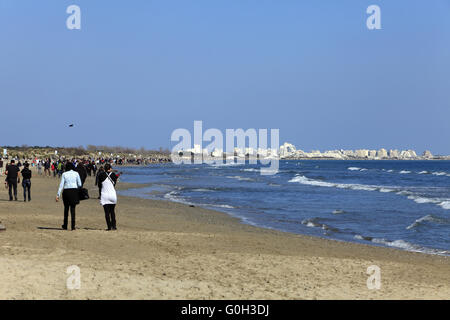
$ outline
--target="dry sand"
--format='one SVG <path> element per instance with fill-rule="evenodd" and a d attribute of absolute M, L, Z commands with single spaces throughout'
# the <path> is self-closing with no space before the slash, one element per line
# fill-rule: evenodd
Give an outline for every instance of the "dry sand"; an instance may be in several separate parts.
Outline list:
<path fill-rule="evenodd" d="M 450 299 L 450 258 L 334 241 L 268 230 L 245 225 L 226 214 L 170 202 L 147 200 L 120 196 L 117 213 L 118 231 L 106 231 L 103 210 L 97 199 L 86 200 L 77 207 L 77 231 L 61 231 L 63 205 L 54 201 L 58 184 L 57 179 L 36 177 L 32 181 L 32 202 L 8 202 L 7 190 L 0 191 L 0 220 L 8 229 L 0 233 L 0 299 Z M 81 270 L 81 289 L 68 291 L 66 283 L 68 277 L 67 268 L 76 264 Z M 381 267 L 381 290 L 367 289 L 367 268 L 372 265 Z M 85 184 L 96 199 L 97 191 L 93 184 L 93 178 L 89 178 Z M 22 199 L 22 187 L 19 185 L 19 199 Z M 122 183 L 121 188 L 132 187 Z"/>

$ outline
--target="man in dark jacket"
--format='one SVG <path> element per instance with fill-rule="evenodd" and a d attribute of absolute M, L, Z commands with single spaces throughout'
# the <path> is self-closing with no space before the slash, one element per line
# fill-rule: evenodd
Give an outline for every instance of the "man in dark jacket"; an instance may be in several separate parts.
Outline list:
<path fill-rule="evenodd" d="M 78 161 L 77 165 L 75 169 L 75 171 L 79 173 L 82 185 L 83 186 L 87 177 L 87 172 L 85 167 L 82 161 Z"/>
<path fill-rule="evenodd" d="M 12 201 L 13 199 L 13 195 L 12 191 L 14 191 L 14 197 L 16 201 L 18 200 L 17 195 L 17 183 L 20 183 L 20 172 L 19 168 L 15 165 L 15 161 L 13 160 L 12 159 L 10 165 L 7 165 L 6 170 L 6 181 L 8 185 L 9 189 L 9 200 Z"/>
<path fill-rule="evenodd" d="M 104 173 L 104 168 L 105 167 L 101 166 L 100 167 L 97 174 L 96 175 L 95 186 L 98 186 L 99 190 L 99 194 L 98 199 L 100 199 L 101 195 L 101 183 L 99 181 L 99 177 L 102 173 L 103 171 Z"/>

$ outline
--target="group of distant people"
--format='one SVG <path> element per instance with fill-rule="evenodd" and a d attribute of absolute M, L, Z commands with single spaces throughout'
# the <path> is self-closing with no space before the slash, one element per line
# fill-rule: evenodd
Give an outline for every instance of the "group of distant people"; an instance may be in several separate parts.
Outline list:
<path fill-rule="evenodd" d="M 50 177 L 52 176 L 56 178 L 58 176 L 60 179 L 64 170 L 64 161 L 60 159 L 53 161 L 48 158 L 42 161 L 37 159 L 34 164 L 37 168 L 38 174 Z M 95 161 L 83 161 L 83 165 L 86 172 L 87 176 L 92 176 L 92 175 L 96 176 L 97 172 L 97 165 Z M 42 169 L 44 169 L 43 171 L 42 173 Z"/>
<path fill-rule="evenodd" d="M 43 166 L 45 175 L 51 176 L 50 169 L 54 172 L 54 176 L 59 175 L 61 179 L 56 198 L 57 203 L 62 198 L 64 206 L 64 217 L 62 229 L 68 230 L 68 216 L 70 211 L 71 219 L 71 230 L 76 230 L 76 207 L 80 202 L 80 193 L 88 176 L 95 175 L 95 184 L 99 189 L 99 194 L 98 198 L 104 210 L 107 230 L 117 230 L 115 211 L 117 200 L 117 196 L 115 188 L 119 175 L 114 172 L 110 163 L 105 161 L 106 163 L 97 170 L 97 166 L 95 162 L 82 160 L 77 161 L 73 160 L 63 160 L 51 161 L 47 159 L 32 164 L 37 166 L 38 173 L 41 174 Z M 22 185 L 24 192 L 24 202 L 31 201 L 31 184 L 32 172 L 29 163 L 25 162 L 22 171 L 20 160 L 16 165 L 15 160 L 11 160 L 5 169 L 5 186 L 9 191 L 9 201 L 18 201 L 17 190 L 18 183 L 20 183 L 22 178 Z M 0 174 L 3 174 L 3 160 L 0 158 Z"/>

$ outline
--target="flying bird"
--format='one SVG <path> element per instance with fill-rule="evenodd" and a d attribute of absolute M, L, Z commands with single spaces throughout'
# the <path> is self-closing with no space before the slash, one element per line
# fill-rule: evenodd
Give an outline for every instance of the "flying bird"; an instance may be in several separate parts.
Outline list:
<path fill-rule="evenodd" d="M 74 124 L 70 124 L 69 127 L 74 127 Z"/>

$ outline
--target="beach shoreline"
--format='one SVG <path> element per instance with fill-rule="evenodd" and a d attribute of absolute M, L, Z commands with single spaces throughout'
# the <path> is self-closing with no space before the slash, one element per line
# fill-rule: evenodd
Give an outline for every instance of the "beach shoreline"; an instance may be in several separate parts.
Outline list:
<path fill-rule="evenodd" d="M 151 200 L 119 195 L 118 214 L 118 232 L 106 232 L 103 211 L 96 199 L 84 200 L 77 209 L 77 231 L 59 231 L 62 220 L 62 205 L 54 202 L 58 179 L 34 177 L 31 202 L 8 202 L 5 190 L 0 195 L 0 220 L 8 229 L 0 234 L 0 299 L 446 299 L 450 298 L 450 259 L 446 257 L 300 235 L 248 225 L 225 213 L 163 200 Z M 81 289 L 67 290 L 67 266 L 78 265 L 81 272 Z M 373 265 L 379 266 L 381 271 L 381 289 L 369 290 L 367 286 L 367 268 Z M 92 177 L 86 183 L 93 199 L 97 196 Z M 119 189 L 142 187 L 146 185 L 119 183 Z"/>

